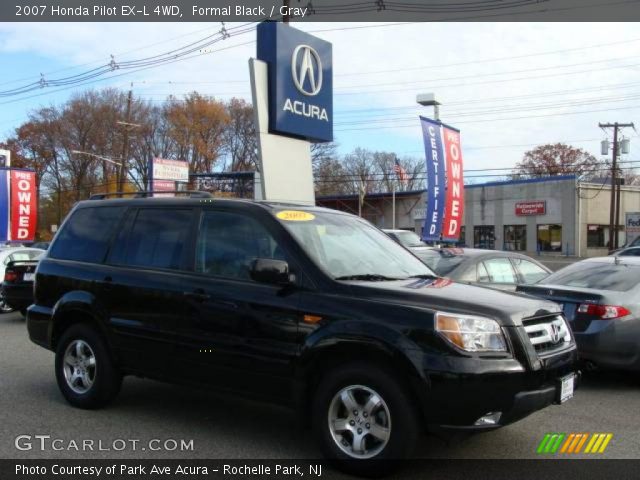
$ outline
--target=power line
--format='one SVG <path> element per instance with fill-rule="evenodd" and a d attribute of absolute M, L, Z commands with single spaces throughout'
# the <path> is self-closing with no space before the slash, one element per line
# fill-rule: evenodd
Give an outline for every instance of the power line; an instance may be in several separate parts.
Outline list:
<path fill-rule="evenodd" d="M 504 121 L 523 120 L 537 118 L 547 118 L 551 117 L 577 115 L 591 113 L 597 113 L 614 111 L 635 109 L 639 108 L 636 104 L 635 106 L 625 107 L 620 107 L 604 109 L 589 110 L 574 112 L 568 112 L 540 115 L 532 115 L 517 117 L 494 118 L 490 120 L 491 122 Z M 336 129 L 337 132 L 346 131 L 368 130 L 375 129 L 380 130 L 381 128 L 390 129 L 402 129 L 419 127 L 419 123 L 415 122 L 411 124 L 377 126 L 340 129 Z M 478 120 L 471 120 L 456 121 L 455 124 L 476 123 Z"/>

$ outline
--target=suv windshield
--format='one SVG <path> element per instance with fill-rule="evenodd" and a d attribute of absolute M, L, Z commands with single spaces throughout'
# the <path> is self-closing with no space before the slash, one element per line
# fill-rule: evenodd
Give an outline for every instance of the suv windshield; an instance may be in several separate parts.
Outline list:
<path fill-rule="evenodd" d="M 347 279 L 346 277 L 360 277 L 364 280 L 377 280 L 400 279 L 416 276 L 434 276 L 433 272 L 415 257 L 382 232 L 360 218 L 349 215 L 319 211 L 310 212 L 287 210 L 276 212 L 276 216 L 291 233 L 314 261 L 335 279 Z"/>
<path fill-rule="evenodd" d="M 595 262 L 578 262 L 578 263 L 568 266 L 542 280 L 539 284 L 547 284 L 585 288 L 601 290 L 626 291 L 632 288 L 640 282 L 640 266 L 636 265 Z"/>

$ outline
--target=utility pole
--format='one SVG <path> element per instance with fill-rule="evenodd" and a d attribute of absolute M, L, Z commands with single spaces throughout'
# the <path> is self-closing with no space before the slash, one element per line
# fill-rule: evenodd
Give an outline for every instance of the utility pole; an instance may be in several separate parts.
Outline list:
<path fill-rule="evenodd" d="M 129 131 L 131 116 L 132 88 L 130 88 L 127 99 L 126 116 L 126 120 L 122 124 L 124 130 L 123 135 L 123 142 L 122 159 L 118 175 L 117 183 L 118 191 L 120 192 L 124 191 L 124 186 L 127 173 L 126 170 L 128 161 L 129 139 Z"/>
<path fill-rule="evenodd" d="M 603 129 L 608 128 L 614 128 L 612 155 L 611 180 L 610 213 L 609 238 L 609 249 L 613 250 L 618 248 L 618 233 L 620 198 L 620 185 L 617 178 L 618 169 L 617 166 L 617 160 L 619 148 L 618 141 L 618 135 L 619 129 L 628 127 L 635 128 L 633 123 L 627 123 L 625 124 L 616 122 L 612 124 L 610 123 L 603 124 L 599 122 L 599 127 Z"/>
<path fill-rule="evenodd" d="M 290 17 L 288 13 L 289 12 L 290 0 L 283 0 L 283 7 L 285 7 L 287 13 L 284 14 L 282 19 L 283 23 L 288 24 L 290 19 Z"/>

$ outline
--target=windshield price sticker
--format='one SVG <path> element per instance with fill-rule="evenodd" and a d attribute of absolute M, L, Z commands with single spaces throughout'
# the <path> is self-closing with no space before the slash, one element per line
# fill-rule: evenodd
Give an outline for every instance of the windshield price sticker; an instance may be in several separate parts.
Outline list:
<path fill-rule="evenodd" d="M 281 211 L 276 214 L 277 218 L 287 221 L 311 221 L 315 219 L 315 215 L 308 212 L 291 210 L 284 210 L 286 211 Z"/>

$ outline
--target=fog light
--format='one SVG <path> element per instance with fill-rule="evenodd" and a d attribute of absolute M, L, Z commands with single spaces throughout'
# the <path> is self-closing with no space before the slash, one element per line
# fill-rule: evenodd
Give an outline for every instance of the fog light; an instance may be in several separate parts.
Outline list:
<path fill-rule="evenodd" d="M 478 419 L 474 424 L 476 426 L 497 425 L 501 417 L 501 412 L 489 412 L 483 416 Z"/>

